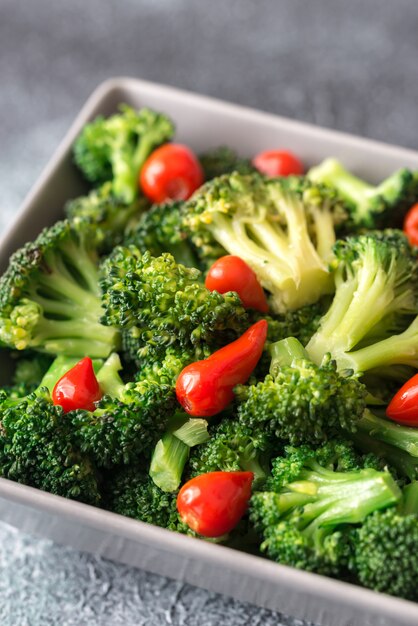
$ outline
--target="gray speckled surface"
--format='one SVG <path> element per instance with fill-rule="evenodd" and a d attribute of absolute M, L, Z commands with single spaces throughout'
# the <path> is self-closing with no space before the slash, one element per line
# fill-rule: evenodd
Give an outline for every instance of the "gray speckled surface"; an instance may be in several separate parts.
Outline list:
<path fill-rule="evenodd" d="M 418 149 L 418 6 L 415 0 L 353 0 L 349 2 L 292 0 L 210 0 L 75 0 L 65 3 L 52 0 L 0 0 L 0 229 L 6 226 L 86 97 L 99 82 L 112 75 L 132 75 L 185 88 L 300 119 Z M 299 622 L 131 568 L 107 562 L 47 542 L 33 539 L 0 524 L 0 612 L 2 626 L 72 625 L 76 626 L 151 625 L 276 625 L 296 626 Z"/>

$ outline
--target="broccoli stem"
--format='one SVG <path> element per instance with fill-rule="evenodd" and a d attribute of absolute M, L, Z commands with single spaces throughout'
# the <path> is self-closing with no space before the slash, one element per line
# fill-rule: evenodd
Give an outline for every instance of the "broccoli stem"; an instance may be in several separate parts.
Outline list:
<path fill-rule="evenodd" d="M 308 353 L 303 347 L 299 340 L 293 337 L 288 337 L 288 338 L 278 341 L 272 344 L 269 349 L 272 358 L 270 368 L 270 375 L 276 375 L 279 368 L 287 366 L 291 366 L 294 361 L 297 360 L 309 359 Z"/>
<path fill-rule="evenodd" d="M 407 452 L 414 457 L 418 457 L 418 429 L 413 428 L 406 426 L 402 426 L 394 422 L 379 417 L 366 410 L 363 417 L 358 424 L 360 431 L 364 432 L 373 438 L 396 447 Z"/>
<path fill-rule="evenodd" d="M 384 442 L 369 435 L 366 430 L 348 434 L 359 449 L 366 453 L 371 453 L 383 459 L 399 472 L 402 476 L 406 476 L 410 480 L 415 480 L 418 476 L 418 458 L 412 456 L 404 450 Z"/>
<path fill-rule="evenodd" d="M 119 372 L 122 368 L 121 362 L 118 353 L 112 353 L 99 370 L 96 377 L 101 389 L 105 394 L 115 398 L 121 399 L 126 386 L 120 377 Z"/>
<path fill-rule="evenodd" d="M 184 467 L 189 457 L 190 448 L 205 442 L 209 437 L 207 430 L 207 424 L 206 420 L 200 419 L 189 418 L 176 414 L 172 419 L 168 430 L 157 443 L 153 453 L 149 473 L 154 483 L 164 491 L 169 492 L 176 491 L 181 483 L 181 479 Z"/>
<path fill-rule="evenodd" d="M 171 433 L 166 433 L 157 443 L 152 457 L 149 474 L 155 484 L 164 491 L 168 492 L 172 492 L 177 490 L 180 484 L 184 467 L 189 457 L 190 447 Z"/>
<path fill-rule="evenodd" d="M 403 489 L 403 499 L 401 509 L 403 515 L 418 515 L 418 481 L 414 481 L 408 485 Z"/>
<path fill-rule="evenodd" d="M 339 369 L 352 369 L 356 372 L 364 372 L 375 368 L 397 364 L 408 365 L 418 368 L 418 316 L 407 329 L 401 334 L 395 335 L 376 343 L 358 350 L 341 355 L 336 355 L 336 359 Z"/>

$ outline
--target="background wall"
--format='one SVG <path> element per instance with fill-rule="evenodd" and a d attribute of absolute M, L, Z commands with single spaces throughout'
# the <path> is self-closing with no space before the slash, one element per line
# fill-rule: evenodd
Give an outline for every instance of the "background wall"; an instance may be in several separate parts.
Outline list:
<path fill-rule="evenodd" d="M 6 226 L 87 96 L 100 81 L 114 75 L 131 75 L 188 89 L 314 123 L 418 149 L 418 5 L 416 0 L 309 0 L 199 0 L 26 0 L 0 0 L 0 229 Z M 297 622 L 136 570 L 98 560 L 46 542 L 34 540 L 0 525 L 0 611 L 2 626 L 71 625 L 205 625 L 220 624 L 230 626 L 287 624 L 294 626 Z"/>

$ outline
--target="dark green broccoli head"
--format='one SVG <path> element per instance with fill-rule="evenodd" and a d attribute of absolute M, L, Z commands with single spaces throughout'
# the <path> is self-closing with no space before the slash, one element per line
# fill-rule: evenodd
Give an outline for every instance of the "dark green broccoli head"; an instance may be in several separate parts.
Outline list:
<path fill-rule="evenodd" d="M 200 283 L 201 275 L 199 270 L 177 264 L 172 256 L 167 253 L 154 259 L 148 252 L 143 254 L 136 248 L 132 246 L 128 248 L 117 248 L 102 266 L 102 280 L 103 300 L 105 312 L 104 319 L 108 324 L 124 328 L 137 327 L 141 337 L 142 344 L 161 352 L 168 346 L 173 344 L 187 348 L 201 346 L 220 341 L 222 335 L 229 338 L 231 333 L 241 334 L 248 325 L 247 315 L 237 294 L 232 291 L 222 295 L 217 292 L 211 292 Z"/>
<path fill-rule="evenodd" d="M 88 457 L 79 450 L 75 444 L 70 422 L 60 407 L 52 404 L 47 388 L 29 395 L 20 402 L 2 411 L 0 427 L 0 473 L 3 477 L 48 491 L 54 494 L 87 502 L 93 504 L 98 504 L 100 500 L 97 472 Z"/>
<path fill-rule="evenodd" d="M 68 202 L 65 207 L 65 211 L 69 220 L 76 224 L 85 223 L 94 228 L 98 249 L 102 252 L 110 252 L 114 247 L 122 242 L 125 229 L 134 225 L 147 207 L 147 201 L 143 198 L 138 199 L 129 204 L 124 203 L 113 195 L 111 183 L 105 183 L 101 188 L 92 190 L 87 196 L 82 196 Z"/>
<path fill-rule="evenodd" d="M 250 429 L 237 420 L 230 416 L 225 416 L 220 423 L 209 428 L 210 439 L 205 443 L 195 447 L 192 451 L 189 460 L 189 469 L 192 476 L 214 471 L 253 471 L 257 486 L 264 481 L 268 473 L 270 459 L 273 454 L 278 452 L 280 447 L 276 439 L 268 432 L 259 428 L 255 429 Z"/>
<path fill-rule="evenodd" d="M 320 185 L 311 184 L 302 178 L 267 179 L 258 174 L 244 175 L 233 173 L 215 179 L 203 185 L 185 205 L 184 222 L 190 233 L 191 239 L 203 257 L 216 258 L 222 255 L 222 249 L 240 257 L 252 267 L 263 287 L 272 294 L 272 305 L 275 312 L 298 308 L 317 301 L 324 293 L 332 292 L 332 280 L 327 268 L 335 238 L 335 229 L 344 219 L 341 202 L 336 200 L 333 192 Z"/>
<path fill-rule="evenodd" d="M 113 512 L 155 525 L 175 530 L 180 523 L 176 507 L 176 494 L 166 493 L 156 486 L 152 479 L 148 476 L 147 469 L 144 465 L 134 465 L 129 467 L 110 471 L 105 480 L 104 493 L 104 507 Z"/>
<path fill-rule="evenodd" d="M 406 168 L 400 169 L 376 186 L 371 185 L 358 178 L 349 172 L 345 168 L 337 159 L 329 158 L 308 172 L 308 178 L 316 182 L 324 183 L 335 189 L 346 204 L 350 217 L 350 228 L 384 228 L 390 226 L 401 226 L 404 215 L 414 203 L 418 201 L 418 182 L 415 174 Z"/>
<path fill-rule="evenodd" d="M 187 234 L 182 222 L 183 218 L 182 208 L 184 203 L 178 201 L 153 205 L 149 210 L 142 215 L 138 223 L 128 230 L 123 242 L 124 246 L 135 245 L 142 253 L 149 251 L 155 258 L 165 252 L 172 254 L 176 261 L 188 267 L 197 267 L 199 262 L 192 243 L 187 238 Z"/>
<path fill-rule="evenodd" d="M 273 461 L 271 478 L 267 480 L 264 490 L 253 494 L 250 504 L 250 517 L 262 539 L 261 549 L 272 559 L 287 565 L 327 575 L 338 575 L 346 570 L 350 557 L 350 537 L 347 527 L 360 523 L 373 512 L 397 503 L 401 497 L 401 492 L 389 473 L 361 467 L 361 458 L 352 451 L 351 443 L 340 441 L 332 441 L 317 450 L 304 446 L 286 449 L 286 456 Z"/>
<path fill-rule="evenodd" d="M 199 155 L 199 160 L 203 170 L 205 181 L 207 181 L 222 175 L 237 172 L 240 174 L 250 174 L 256 170 L 249 159 L 243 157 L 239 157 L 235 151 L 230 148 L 225 146 L 221 146 Z"/>
<path fill-rule="evenodd" d="M 238 413 L 240 421 L 252 429 L 260 428 L 296 445 L 302 442 L 312 443 L 324 441 L 342 428 L 354 431 L 366 407 L 366 389 L 359 381 L 353 378 L 340 375 L 337 371 L 335 362 L 327 358 L 320 367 L 305 359 L 296 359 L 292 364 L 278 368 L 275 373 L 267 375 L 264 381 L 248 386 L 240 386 L 235 389 L 238 402 Z"/>
<path fill-rule="evenodd" d="M 362 525 L 353 531 L 353 539 L 354 555 L 351 561 L 351 568 L 357 576 L 361 584 L 377 591 L 416 601 L 418 597 L 418 519 L 417 515 L 404 515 L 398 512 L 395 507 L 384 511 L 378 511 L 368 516 Z"/>
<path fill-rule="evenodd" d="M 127 203 L 131 203 L 137 195 L 139 187 L 138 180 L 139 173 L 147 157 L 158 146 L 171 140 L 174 133 L 174 128 L 170 119 L 163 114 L 144 108 L 138 111 L 127 105 L 121 105 L 119 113 L 107 118 L 100 116 L 85 126 L 74 145 L 74 156 L 75 162 L 87 180 L 96 185 L 111 181 L 114 196 Z"/>
<path fill-rule="evenodd" d="M 130 465 L 145 457 L 149 458 L 156 443 L 165 429 L 169 418 L 175 412 L 176 402 L 172 386 L 144 380 L 136 383 L 130 382 L 120 389 L 117 398 L 106 395 L 97 403 L 94 411 L 77 410 L 68 414 L 73 426 L 75 438 L 81 450 L 89 454 L 99 467 L 109 467 L 120 464 Z"/>
<path fill-rule="evenodd" d="M 116 329 L 104 326 L 100 322 L 102 311 L 98 271 L 98 261 L 94 230 L 85 225 L 77 227 L 66 221 L 62 221 L 49 228 L 44 229 L 35 241 L 27 244 L 12 255 L 8 268 L 0 280 L 0 339 L 9 346 L 18 350 L 32 348 L 41 352 L 74 356 L 106 357 L 119 343 L 119 334 Z"/>
<path fill-rule="evenodd" d="M 18 360 L 13 375 L 13 383 L 18 384 L 20 383 L 32 386 L 38 386 L 41 382 L 41 380 L 51 364 L 51 357 L 48 355 L 40 353 L 34 353 Z"/>

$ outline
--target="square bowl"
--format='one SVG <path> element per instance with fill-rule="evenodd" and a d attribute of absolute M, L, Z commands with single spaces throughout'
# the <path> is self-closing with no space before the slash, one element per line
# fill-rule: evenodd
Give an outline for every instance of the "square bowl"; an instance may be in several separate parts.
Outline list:
<path fill-rule="evenodd" d="M 82 550 L 193 584 L 324 626 L 412 626 L 418 624 L 418 605 L 335 580 L 283 566 L 264 559 L 182 535 L 0 478 L 0 519 L 26 532 L 55 540 Z M 122 101 L 138 107 L 147 106 L 165 112 L 173 118 L 177 127 L 176 139 L 191 145 L 197 152 L 221 145 L 231 146 L 244 156 L 278 146 L 290 148 L 309 166 L 330 155 L 341 159 L 348 168 L 372 182 L 377 182 L 402 166 L 418 170 L 418 153 L 408 150 L 316 127 L 164 86 L 129 78 L 114 78 L 100 85 L 90 97 L 25 201 L 14 222 L 0 240 L 0 271 L 4 270 L 13 251 L 28 240 L 33 240 L 41 228 L 61 218 L 64 203 L 87 189 L 72 162 L 71 147 L 84 124 L 99 114 L 110 115 Z"/>

